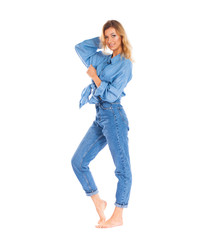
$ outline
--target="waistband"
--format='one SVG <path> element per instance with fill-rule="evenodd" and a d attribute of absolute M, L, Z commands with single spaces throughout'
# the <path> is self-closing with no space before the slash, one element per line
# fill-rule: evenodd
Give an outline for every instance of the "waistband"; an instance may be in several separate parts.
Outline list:
<path fill-rule="evenodd" d="M 104 100 L 103 101 L 99 95 L 98 97 L 99 103 L 104 103 L 102 102 L 113 104 L 119 104 L 122 102 L 120 101 L 122 100 L 118 99 L 114 102 L 109 102 Z"/>
<path fill-rule="evenodd" d="M 101 105 L 105 107 L 118 106 L 118 104 L 121 104 L 121 100 L 119 99 L 118 99 L 114 102 L 110 102 L 102 100 L 101 97 L 98 96 L 98 98 L 99 102 L 94 105 L 97 106 Z"/>

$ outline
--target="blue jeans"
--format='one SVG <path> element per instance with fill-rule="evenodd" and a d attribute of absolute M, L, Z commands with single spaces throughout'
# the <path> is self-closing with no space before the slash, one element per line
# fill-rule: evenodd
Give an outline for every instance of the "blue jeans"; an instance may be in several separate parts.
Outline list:
<path fill-rule="evenodd" d="M 100 103 L 95 104 L 96 112 L 96 119 L 95 119 L 82 140 L 72 158 L 72 167 L 87 196 L 91 196 L 98 193 L 98 190 L 92 175 L 90 171 L 89 166 L 90 161 L 94 159 L 99 152 L 108 144 L 116 169 L 115 170 L 115 174 L 118 179 L 116 195 L 116 199 L 115 206 L 123 208 L 128 207 L 128 203 L 129 199 L 132 182 L 132 178 L 128 142 L 128 138 L 129 124 L 127 116 L 119 100 L 113 103 L 111 103 L 100 100 Z"/>

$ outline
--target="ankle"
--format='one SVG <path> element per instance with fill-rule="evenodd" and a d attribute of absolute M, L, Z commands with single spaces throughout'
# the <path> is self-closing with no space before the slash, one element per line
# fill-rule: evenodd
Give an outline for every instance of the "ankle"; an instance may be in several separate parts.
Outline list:
<path fill-rule="evenodd" d="M 123 217 L 123 208 L 115 207 L 115 209 L 113 213 L 112 217 L 119 219 L 121 219 L 122 221 Z"/>
<path fill-rule="evenodd" d="M 92 195 L 91 197 L 93 201 L 96 206 L 101 203 L 102 199 L 100 198 L 98 194 L 94 194 L 96 195 Z"/>

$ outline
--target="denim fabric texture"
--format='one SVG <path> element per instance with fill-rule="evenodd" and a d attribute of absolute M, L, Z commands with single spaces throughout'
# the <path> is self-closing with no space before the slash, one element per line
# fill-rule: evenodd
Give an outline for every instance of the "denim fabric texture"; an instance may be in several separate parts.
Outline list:
<path fill-rule="evenodd" d="M 72 158 L 72 165 L 73 169 L 85 192 L 87 196 L 91 196 L 99 192 L 89 168 L 89 164 L 104 147 L 108 144 L 116 169 L 115 170 L 115 174 L 118 179 L 116 194 L 116 199 L 115 206 L 124 208 L 128 206 L 129 199 L 131 186 L 132 182 L 132 178 L 128 144 L 129 140 L 128 141 L 129 122 L 125 111 L 119 100 L 118 100 L 113 103 L 106 102 L 99 99 L 99 103 L 95 104 L 96 112 L 96 118 L 90 127 L 79 145 Z"/>
<path fill-rule="evenodd" d="M 99 36 L 96 38 L 90 39 L 76 45 L 75 48 L 82 61 L 88 68 L 91 63 L 97 70 L 97 74 L 102 81 L 100 86 L 97 88 L 94 82 L 85 88 L 82 93 L 82 97 L 80 101 L 80 107 L 81 107 L 88 102 L 94 104 L 95 104 L 96 114 L 96 118 L 81 141 L 73 156 L 71 161 L 73 169 L 81 185 L 87 196 L 91 196 L 99 192 L 89 167 L 90 163 L 105 146 L 108 145 L 115 167 L 115 174 L 118 179 L 116 194 L 115 206 L 123 208 L 129 207 L 128 206 L 132 181 L 132 177 L 128 143 L 129 143 L 128 135 L 129 127 L 129 122 L 125 111 L 121 103 L 121 97 L 126 95 L 123 90 L 132 77 L 132 63 L 127 59 L 121 58 L 120 54 L 111 59 L 111 55 L 104 55 L 101 51 L 96 52 L 100 44 Z M 89 96 L 92 92 L 92 96 L 89 100 Z"/>
<path fill-rule="evenodd" d="M 87 103 L 94 104 L 98 103 L 98 95 L 102 100 L 110 102 L 114 102 L 122 97 L 126 95 L 124 89 L 129 81 L 132 79 L 132 63 L 130 60 L 123 57 L 119 54 L 112 58 L 112 54 L 105 54 L 100 50 L 101 44 L 99 36 L 91 39 L 85 40 L 79 44 L 75 45 L 75 49 L 78 55 L 84 64 L 87 68 L 91 65 L 96 69 L 98 77 L 100 78 L 101 82 L 100 86 L 97 88 L 93 80 L 91 84 L 84 88 L 81 95 L 81 99 L 79 104 L 79 108 L 80 108 Z"/>

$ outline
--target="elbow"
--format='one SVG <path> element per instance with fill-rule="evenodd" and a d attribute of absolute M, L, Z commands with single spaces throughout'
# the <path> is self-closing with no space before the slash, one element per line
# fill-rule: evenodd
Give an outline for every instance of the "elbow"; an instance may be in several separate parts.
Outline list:
<path fill-rule="evenodd" d="M 75 47 L 74 47 L 76 52 L 78 52 L 79 48 L 79 44 L 76 44 Z"/>
<path fill-rule="evenodd" d="M 89 65 L 88 64 L 86 58 L 84 53 L 83 55 L 83 52 L 80 46 L 80 44 L 76 44 L 75 46 L 75 50 L 77 54 L 85 66 L 88 68 Z"/>

